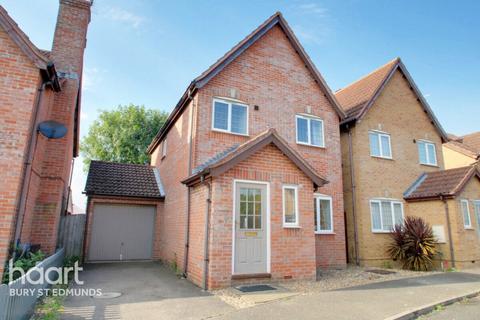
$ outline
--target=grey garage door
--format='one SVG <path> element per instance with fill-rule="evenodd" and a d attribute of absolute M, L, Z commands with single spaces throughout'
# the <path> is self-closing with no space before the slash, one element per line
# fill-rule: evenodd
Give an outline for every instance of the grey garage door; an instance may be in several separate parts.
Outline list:
<path fill-rule="evenodd" d="M 112 261 L 135 260 L 147 260 L 152 258 L 153 235 L 155 215 L 155 206 L 149 206 L 119 205 L 105 204 L 95 204 L 93 210 L 93 217 L 91 235 L 91 239 L 88 252 L 88 261 Z"/>

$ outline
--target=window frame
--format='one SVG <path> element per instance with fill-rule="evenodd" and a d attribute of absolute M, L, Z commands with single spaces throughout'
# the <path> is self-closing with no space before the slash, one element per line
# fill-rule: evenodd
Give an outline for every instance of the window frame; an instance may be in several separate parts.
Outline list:
<path fill-rule="evenodd" d="M 296 142 L 297 144 L 309 146 L 321 148 L 325 148 L 325 124 L 324 120 L 319 117 L 311 115 L 300 114 L 296 114 L 295 116 L 295 120 Z M 322 144 L 320 145 L 316 145 L 311 143 L 311 120 L 317 121 L 321 122 L 322 128 Z M 298 136 L 299 136 L 298 125 L 297 119 L 299 118 L 302 119 L 307 120 L 307 132 L 308 142 L 299 141 Z"/>
<path fill-rule="evenodd" d="M 369 152 L 371 157 L 393 160 L 393 153 L 390 134 L 382 131 L 376 130 L 369 130 L 368 132 Z M 371 133 L 379 135 L 378 136 L 378 148 L 380 152 L 380 155 L 376 155 L 372 154 L 372 149 L 370 143 L 371 143 L 370 139 L 370 135 Z M 388 138 L 388 142 L 390 151 L 390 156 L 384 156 L 383 153 L 383 149 L 381 141 L 381 140 L 382 135 Z"/>
<path fill-rule="evenodd" d="M 469 201 L 466 199 L 461 199 L 460 202 L 460 206 L 463 219 L 464 225 L 464 229 L 469 229 L 467 230 L 473 229 L 472 221 L 470 211 L 469 205 Z M 467 226 L 465 219 L 465 215 L 463 211 L 463 207 L 462 203 L 466 203 L 467 212 L 469 220 L 469 224 Z"/>
<path fill-rule="evenodd" d="M 335 234 L 334 230 L 333 211 L 333 200 L 331 196 L 319 194 L 316 194 L 314 198 L 315 200 L 315 205 L 317 210 L 316 214 L 317 222 L 317 226 L 316 224 L 317 229 L 314 234 Z M 330 230 L 320 230 L 320 224 L 321 226 L 320 217 L 320 200 L 326 200 L 330 201 L 330 218 L 331 226 Z M 314 209 L 314 213 L 315 215 L 315 211 Z"/>
<path fill-rule="evenodd" d="M 422 139 L 418 139 L 417 142 L 417 150 L 419 158 L 419 164 L 423 165 L 428 166 L 438 167 L 438 162 L 436 150 L 436 145 L 433 141 Z M 421 157 L 420 159 L 420 154 L 419 150 L 420 144 L 424 144 L 425 153 L 426 157 L 427 163 L 422 162 Z M 430 157 L 428 151 L 428 146 L 429 144 L 433 146 L 434 151 L 435 163 L 429 163 Z"/>
<path fill-rule="evenodd" d="M 217 97 L 212 100 L 211 124 L 211 130 L 213 131 L 232 134 L 235 135 L 245 136 L 249 136 L 249 105 L 237 100 L 218 98 Z M 234 104 L 246 108 L 246 133 L 239 133 L 231 131 L 232 117 L 232 106 Z M 227 124 L 227 129 L 215 128 L 215 102 L 223 103 L 228 105 Z"/>
<path fill-rule="evenodd" d="M 382 207 L 381 205 L 382 201 L 385 202 L 390 202 L 391 204 L 391 210 L 393 226 L 395 226 L 395 219 L 394 204 L 398 203 L 399 204 L 400 204 L 402 216 L 402 226 L 405 218 L 403 202 L 401 200 L 386 198 L 375 198 L 369 200 L 370 211 L 371 225 L 371 229 L 372 233 L 392 233 L 393 229 L 389 230 L 385 230 L 383 227 L 383 220 Z M 374 226 L 372 210 L 372 203 L 379 203 L 380 215 L 380 220 L 381 228 L 383 229 L 374 229 Z"/>
<path fill-rule="evenodd" d="M 298 186 L 296 185 L 289 185 L 287 184 L 282 186 L 282 222 L 283 228 L 300 228 L 299 219 L 298 196 Z M 295 212 L 295 223 L 287 222 L 285 222 L 285 211 L 286 207 L 285 202 L 286 199 L 285 194 L 285 190 L 288 189 L 292 189 L 294 190 Z"/>

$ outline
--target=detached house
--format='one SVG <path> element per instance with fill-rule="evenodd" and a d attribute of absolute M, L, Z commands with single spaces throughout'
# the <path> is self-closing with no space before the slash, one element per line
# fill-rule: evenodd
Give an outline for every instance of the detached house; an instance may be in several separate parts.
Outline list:
<path fill-rule="evenodd" d="M 151 166 L 116 165 L 94 162 L 88 178 L 86 192 L 89 196 L 89 244 L 87 248 L 89 260 L 120 260 L 140 248 L 121 248 L 101 240 L 104 229 L 97 225 L 121 202 L 126 219 L 118 218 L 116 224 L 130 224 L 118 227 L 126 233 L 109 233 L 126 247 L 136 238 L 135 232 L 150 235 L 143 240 L 152 251 L 135 257 L 159 259 L 170 262 L 187 275 L 190 280 L 205 288 L 215 288 L 253 279 L 315 279 L 317 267 L 342 267 L 346 265 L 342 176 L 339 125 L 344 113 L 320 74 L 281 15 L 277 13 L 267 20 L 191 83 L 148 149 L 151 156 Z M 143 189 L 118 187 L 123 181 L 136 180 L 128 178 L 135 169 L 151 181 Z M 137 228 L 139 213 L 150 222 Z M 116 252 L 114 259 L 95 247 L 103 245 L 103 252 Z M 149 213 L 141 213 L 146 208 Z"/>
<path fill-rule="evenodd" d="M 70 173 L 73 164 L 72 159 L 78 155 L 78 142 L 81 99 L 81 83 L 87 30 L 90 19 L 91 2 L 87 0 L 60 0 L 59 11 L 51 51 L 41 50 L 35 46 L 0 4 L 0 217 L 0 275 L 8 258 L 9 249 L 16 243 L 38 245 L 43 252 L 51 253 L 56 249 L 58 228 L 60 217 L 65 212 L 69 196 Z"/>
<path fill-rule="evenodd" d="M 439 242 L 439 248 L 443 255 L 439 259 L 445 262 L 465 266 L 480 259 L 479 238 L 473 229 L 478 228 L 473 215 L 473 206 L 480 197 L 478 173 L 474 167 L 467 167 L 456 170 L 443 170 L 442 143 L 449 141 L 447 136 L 401 60 L 397 58 L 334 94 L 348 115 L 341 123 L 341 135 L 345 205 L 349 261 L 364 265 L 383 266 L 391 260 L 385 251 L 390 240 L 389 234 L 395 224 L 402 223 L 406 215 L 419 216 L 431 224 Z"/>

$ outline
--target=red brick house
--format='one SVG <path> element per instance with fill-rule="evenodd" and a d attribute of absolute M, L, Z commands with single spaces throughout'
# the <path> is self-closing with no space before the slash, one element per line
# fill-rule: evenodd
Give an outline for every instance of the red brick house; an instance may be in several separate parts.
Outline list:
<path fill-rule="evenodd" d="M 51 253 L 56 249 L 58 223 L 67 201 L 72 160 L 78 153 L 78 143 L 81 83 L 84 53 L 87 29 L 90 19 L 90 0 L 61 0 L 53 43 L 52 51 L 39 50 L 20 29 L 4 8 L 0 5 L 0 178 L 1 182 L 0 187 L 0 273 L 2 273 L 10 246 L 15 242 L 38 244 L 45 253 Z M 39 124 L 50 119 L 64 125 L 67 129 L 66 135 L 59 139 L 48 139 L 38 131 Z"/>
<path fill-rule="evenodd" d="M 111 170 L 111 165 L 96 163 L 88 178 L 86 192 L 89 197 L 88 215 L 89 219 L 87 256 L 102 260 L 102 253 L 91 253 L 93 240 L 99 243 L 107 226 L 102 219 L 110 215 L 116 203 L 122 205 L 125 222 L 141 234 L 151 234 L 152 251 L 150 256 L 145 256 L 141 248 L 129 247 L 128 239 L 135 238 L 130 229 L 121 234 L 115 233 L 123 247 L 115 260 L 131 257 L 159 259 L 170 262 L 196 284 L 208 289 L 221 287 L 252 279 L 315 279 L 317 268 L 342 267 L 346 264 L 342 177 L 339 124 L 344 114 L 332 93 L 280 13 L 276 13 L 228 52 L 207 70 L 191 82 L 165 124 L 149 147 L 152 165 L 134 169 L 151 178 L 146 190 L 111 188 L 111 184 L 118 185 L 124 181 L 137 180 L 125 171 L 133 170 L 125 164 Z M 127 218 L 131 215 L 141 215 L 150 223 L 141 225 L 140 219 Z M 104 222 L 105 229 L 95 228 Z"/>

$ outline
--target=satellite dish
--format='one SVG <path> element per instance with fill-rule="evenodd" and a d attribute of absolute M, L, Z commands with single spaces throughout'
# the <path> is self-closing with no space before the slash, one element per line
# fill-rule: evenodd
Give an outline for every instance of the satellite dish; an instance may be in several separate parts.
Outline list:
<path fill-rule="evenodd" d="M 45 121 L 40 123 L 38 127 L 38 131 L 44 136 L 50 139 L 57 139 L 61 138 L 65 136 L 67 132 L 67 128 L 62 124 L 58 122 L 51 120 L 47 121 Z"/>

